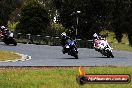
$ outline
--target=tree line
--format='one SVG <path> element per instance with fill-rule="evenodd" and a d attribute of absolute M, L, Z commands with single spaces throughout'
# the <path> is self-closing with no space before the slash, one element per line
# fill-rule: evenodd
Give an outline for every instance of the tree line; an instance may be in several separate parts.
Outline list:
<path fill-rule="evenodd" d="M 51 32 L 50 28 L 60 28 L 58 27 L 52 27 L 50 26 L 54 24 L 53 20 L 55 16 L 57 18 L 56 23 L 57 24 L 62 24 L 65 29 L 69 31 L 68 33 L 72 35 L 71 36 L 83 39 L 90 39 L 92 38 L 92 34 L 95 32 L 99 33 L 100 31 L 107 30 L 115 32 L 116 36 L 116 38 L 120 43 L 123 36 L 122 33 L 128 33 L 129 43 L 132 44 L 132 0 L 3 0 L 1 1 L 0 2 L 0 24 L 3 25 L 7 25 L 9 20 L 10 21 L 15 22 L 19 22 L 16 27 L 16 31 L 21 31 L 26 33 L 31 32 L 32 34 L 36 34 L 36 33 L 40 34 L 44 34 L 48 32 L 48 31 Z M 76 27 L 78 30 L 78 35 L 75 35 Z M 77 22 L 77 16 L 78 18 L 78 25 Z M 78 14 L 77 11 L 81 11 Z"/>

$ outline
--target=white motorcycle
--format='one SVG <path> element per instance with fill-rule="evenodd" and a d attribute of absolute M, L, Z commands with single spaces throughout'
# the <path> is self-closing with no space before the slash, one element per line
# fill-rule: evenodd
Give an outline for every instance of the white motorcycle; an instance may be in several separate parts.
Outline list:
<path fill-rule="evenodd" d="M 97 46 L 98 51 L 104 56 L 108 56 L 106 57 L 111 58 L 109 57 L 114 58 L 114 55 L 112 53 L 112 49 L 107 42 L 107 40 L 100 40 L 100 41 Z"/>

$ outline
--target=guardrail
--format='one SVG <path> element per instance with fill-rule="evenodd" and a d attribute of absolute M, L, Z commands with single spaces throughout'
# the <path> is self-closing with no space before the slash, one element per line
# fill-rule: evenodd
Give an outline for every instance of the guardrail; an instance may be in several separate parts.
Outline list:
<path fill-rule="evenodd" d="M 35 35 L 27 34 L 25 35 L 21 33 L 18 33 L 15 37 L 17 42 L 21 43 L 30 44 L 44 45 L 59 46 L 60 46 L 60 40 L 58 36 L 49 36 Z M 92 45 L 92 40 L 86 40 L 78 39 L 76 40 L 77 44 L 77 47 L 84 48 L 92 48 L 93 44 Z"/>

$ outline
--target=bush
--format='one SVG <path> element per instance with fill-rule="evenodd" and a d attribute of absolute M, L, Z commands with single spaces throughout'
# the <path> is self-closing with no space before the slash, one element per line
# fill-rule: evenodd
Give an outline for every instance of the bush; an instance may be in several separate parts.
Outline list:
<path fill-rule="evenodd" d="M 28 4 L 24 5 L 24 8 L 23 6 L 21 14 L 20 23 L 17 25 L 16 30 L 17 32 L 21 32 L 25 34 L 28 34 L 29 33 L 33 35 L 42 34 L 44 34 L 47 30 L 50 23 L 49 16 L 44 6 L 44 5 L 39 4 L 37 1 L 33 0 L 33 1 L 28 2 Z"/>
<path fill-rule="evenodd" d="M 15 31 L 16 27 L 16 24 L 17 26 L 18 22 L 12 22 L 8 21 L 8 26 L 9 30 L 14 31 Z"/>
<path fill-rule="evenodd" d="M 62 24 L 57 23 L 53 23 L 52 22 L 51 27 L 48 33 L 51 33 L 49 35 L 55 36 L 59 37 L 62 32 L 68 32 L 68 30 L 63 27 Z"/>

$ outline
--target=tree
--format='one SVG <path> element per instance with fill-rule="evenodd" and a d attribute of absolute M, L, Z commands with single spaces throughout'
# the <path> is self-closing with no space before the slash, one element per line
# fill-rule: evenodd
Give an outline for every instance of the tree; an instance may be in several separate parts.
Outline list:
<path fill-rule="evenodd" d="M 124 7 L 123 8 L 124 4 L 123 6 L 123 0 L 115 0 L 113 7 L 113 15 L 112 13 L 113 17 L 113 20 L 112 25 L 114 30 L 113 31 L 115 32 L 116 38 L 118 41 L 119 42 L 121 42 L 121 40 L 123 36 L 122 33 L 124 32 L 121 30 L 121 26 L 120 28 L 122 21 L 123 23 L 123 20 L 124 16 L 123 18 L 124 11 L 123 13 Z"/>
<path fill-rule="evenodd" d="M 52 27 L 48 30 L 49 34 L 47 35 L 50 35 L 54 37 L 59 37 L 62 32 L 67 32 L 67 30 L 65 30 L 65 28 L 61 25 L 63 24 L 56 23 L 52 23 L 51 26 Z"/>
<path fill-rule="evenodd" d="M 34 0 L 29 2 L 25 5 L 24 6 L 23 8 L 22 8 L 20 21 L 16 28 L 17 32 L 21 32 L 27 34 L 29 33 L 33 35 L 44 34 L 47 30 L 49 26 L 50 23 L 49 18 L 48 12 L 46 10 L 44 6 L 45 5 L 40 4 L 37 0 Z"/>
<path fill-rule="evenodd" d="M 125 8 L 125 14 L 124 12 L 125 18 L 123 19 L 125 19 L 123 23 L 122 28 L 124 28 L 124 32 L 128 34 L 129 43 L 132 47 L 132 24 L 131 26 L 132 22 L 132 19 L 131 21 L 132 17 L 132 0 L 129 0 L 126 2 L 127 6 L 126 4 L 127 8 L 126 10 Z"/>
<path fill-rule="evenodd" d="M 110 17 L 109 15 L 111 12 L 111 3 L 108 2 L 110 1 L 102 0 L 82 0 L 84 1 L 80 0 L 55 0 L 53 1 L 57 3 L 55 3 L 60 15 L 60 21 L 63 25 L 65 27 L 70 30 L 73 30 L 75 35 L 75 30 L 77 26 L 78 30 L 78 38 L 92 39 L 91 38 L 91 37 L 94 32 L 98 32 L 98 33 L 103 29 L 105 29 L 107 24 L 109 23 L 108 18 Z M 75 11 L 77 11 L 80 10 L 81 12 L 80 14 L 76 14 L 72 15 L 70 15 L 77 12 Z M 78 26 L 77 23 L 77 15 L 79 20 Z"/>
<path fill-rule="evenodd" d="M 5 25 L 6 26 L 8 22 L 9 18 L 9 16 L 13 10 L 14 11 L 16 8 L 20 8 L 23 0 L 1 0 L 0 3 L 0 25 Z"/>

